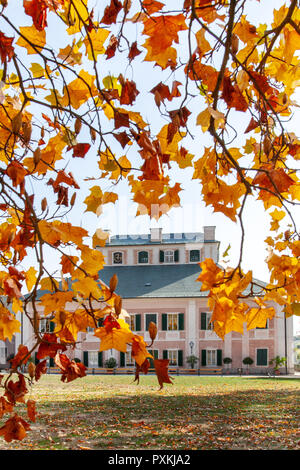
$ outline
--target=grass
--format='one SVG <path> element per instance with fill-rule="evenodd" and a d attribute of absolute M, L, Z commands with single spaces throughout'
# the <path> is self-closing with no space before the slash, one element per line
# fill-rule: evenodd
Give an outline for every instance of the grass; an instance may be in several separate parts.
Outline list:
<path fill-rule="evenodd" d="M 0 437 L 0 450 L 49 450 L 164 449 L 190 450 L 195 449 L 210 450 L 225 449 L 244 450 L 300 450 L 299 419 L 299 403 L 300 381 L 296 379 L 242 377 L 175 377 L 173 385 L 167 385 L 159 392 L 156 376 L 142 376 L 139 385 L 133 382 L 133 376 L 88 376 L 67 384 L 63 383 L 58 375 L 44 376 L 32 389 L 29 398 L 37 401 L 38 416 L 24 440 L 7 443 Z M 21 403 L 19 412 L 26 419 L 24 405 Z"/>

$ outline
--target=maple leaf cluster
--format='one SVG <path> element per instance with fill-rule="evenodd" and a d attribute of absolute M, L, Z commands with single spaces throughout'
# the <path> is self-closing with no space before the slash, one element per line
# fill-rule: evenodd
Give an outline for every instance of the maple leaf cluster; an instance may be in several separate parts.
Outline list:
<path fill-rule="evenodd" d="M 29 389 L 47 370 L 46 361 L 51 357 L 61 372 L 61 379 L 66 382 L 85 376 L 85 366 L 74 361 L 71 354 L 79 334 L 92 327 L 103 351 L 112 348 L 125 352 L 129 347 L 136 362 L 136 380 L 149 369 L 149 345 L 129 328 L 114 277 L 108 287 L 100 279 L 105 260 L 100 248 L 105 245 L 107 234 L 100 226 L 92 236 L 83 224 L 72 223 L 72 209 L 79 207 L 82 194 L 85 212 L 100 219 L 104 206 L 118 202 L 117 183 L 122 180 L 127 183 L 139 214 L 158 219 L 181 203 L 182 182 L 173 174 L 190 172 L 193 182 L 199 182 L 199 194 L 205 205 L 241 226 L 240 256 L 236 267 L 224 269 L 209 259 L 202 262 L 199 271 L 199 290 L 207 291 L 214 331 L 222 338 L 231 331 L 242 332 L 245 322 L 248 329 L 263 325 L 275 313 L 269 302 L 284 306 L 287 317 L 300 314 L 300 233 L 294 211 L 300 200 L 299 164 L 300 140 L 289 127 L 297 107 L 295 96 L 299 82 L 300 14 L 296 0 L 273 10 L 270 2 L 259 0 L 256 4 L 268 7 L 271 19 L 266 25 L 248 15 L 247 2 L 226 1 L 185 0 L 175 9 L 172 1 L 145 0 L 138 2 L 111 0 L 96 3 L 92 10 L 86 0 L 23 0 L 20 24 L 16 24 L 13 2 L 1 2 L 0 58 L 1 62 L 0 101 L 0 212 L 0 290 L 0 341 L 11 340 L 21 327 L 18 316 L 23 316 L 31 323 L 34 339 L 33 345 L 21 345 L 10 365 L 9 373 L 1 382 L 0 416 L 10 414 L 0 433 L 8 441 L 24 438 L 30 426 L 15 410 L 25 404 L 29 419 L 36 420 L 35 404 L 26 398 Z M 268 251 L 267 264 L 271 281 L 258 287 L 251 271 L 245 273 L 242 266 L 245 243 L 244 222 L 249 199 L 261 205 L 270 221 L 270 235 L 265 241 Z M 168 361 L 153 360 L 159 384 L 171 383 L 168 373 Z M 43 317 L 54 324 L 54 332 L 41 334 L 40 324 Z M 34 365 L 28 360 L 35 352 L 40 362 Z M 63 39 L 59 48 L 51 40 L 59 35 Z M 57 262 L 55 272 L 47 266 L 55 258 Z M 254 304 L 250 308 L 246 299 L 254 297 Z M 151 341 L 157 334 L 152 325 Z"/>

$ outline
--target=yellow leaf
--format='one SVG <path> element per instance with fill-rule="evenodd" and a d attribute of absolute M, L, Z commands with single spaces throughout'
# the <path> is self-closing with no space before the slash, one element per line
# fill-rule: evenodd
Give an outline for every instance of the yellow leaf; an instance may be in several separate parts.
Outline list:
<path fill-rule="evenodd" d="M 127 348 L 127 343 L 131 343 L 133 339 L 134 335 L 130 330 L 128 324 L 124 320 L 120 319 L 116 321 L 120 326 L 120 328 L 113 328 L 108 333 L 105 327 L 97 328 L 95 332 L 95 336 L 99 337 L 101 341 L 100 346 L 100 351 L 103 351 L 111 349 L 115 349 L 121 352 L 126 352 Z"/>
<path fill-rule="evenodd" d="M 39 31 L 33 25 L 29 27 L 19 27 L 21 35 L 16 43 L 16 44 L 27 49 L 27 52 L 29 55 L 38 53 L 44 48 L 46 41 L 46 34 L 45 30 Z"/>
<path fill-rule="evenodd" d="M 36 269 L 34 267 L 30 267 L 26 273 L 25 274 L 25 278 L 28 291 L 31 291 L 32 287 L 35 285 L 37 277 L 36 275 L 37 273 Z"/>
<path fill-rule="evenodd" d="M 21 325 L 19 321 L 15 319 L 15 316 L 6 308 L 2 306 L 0 306 L 0 340 L 5 341 L 7 338 L 10 342 L 11 341 L 13 336 L 15 333 L 20 331 L 20 327 Z"/>
<path fill-rule="evenodd" d="M 88 57 L 88 59 L 94 61 L 92 60 L 98 59 L 97 58 L 99 54 L 103 54 L 105 53 L 105 49 L 103 45 L 110 33 L 108 30 L 101 28 L 97 29 L 99 30 L 92 29 L 88 36 L 84 39 L 83 43 L 85 44 L 86 49 L 86 53 Z M 92 48 L 91 46 L 92 43 Z"/>

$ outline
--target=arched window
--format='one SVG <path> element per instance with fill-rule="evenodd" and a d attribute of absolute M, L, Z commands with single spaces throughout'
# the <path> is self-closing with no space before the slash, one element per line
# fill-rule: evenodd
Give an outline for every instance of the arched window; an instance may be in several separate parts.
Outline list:
<path fill-rule="evenodd" d="M 138 254 L 138 263 L 148 263 L 148 252 L 146 251 L 140 251 Z"/>
<path fill-rule="evenodd" d="M 113 255 L 113 264 L 122 264 L 123 261 L 122 252 L 115 252 Z"/>

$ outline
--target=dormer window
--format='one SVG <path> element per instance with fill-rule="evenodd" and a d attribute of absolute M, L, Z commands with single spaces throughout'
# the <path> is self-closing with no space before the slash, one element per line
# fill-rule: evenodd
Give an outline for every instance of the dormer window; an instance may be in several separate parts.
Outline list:
<path fill-rule="evenodd" d="M 123 262 L 123 253 L 121 252 L 116 252 L 114 253 L 113 254 L 113 264 L 122 264 Z"/>
<path fill-rule="evenodd" d="M 190 250 L 190 262 L 200 262 L 200 250 Z"/>
<path fill-rule="evenodd" d="M 138 254 L 138 263 L 145 264 L 149 263 L 148 262 L 148 252 L 146 251 L 140 251 Z"/>

